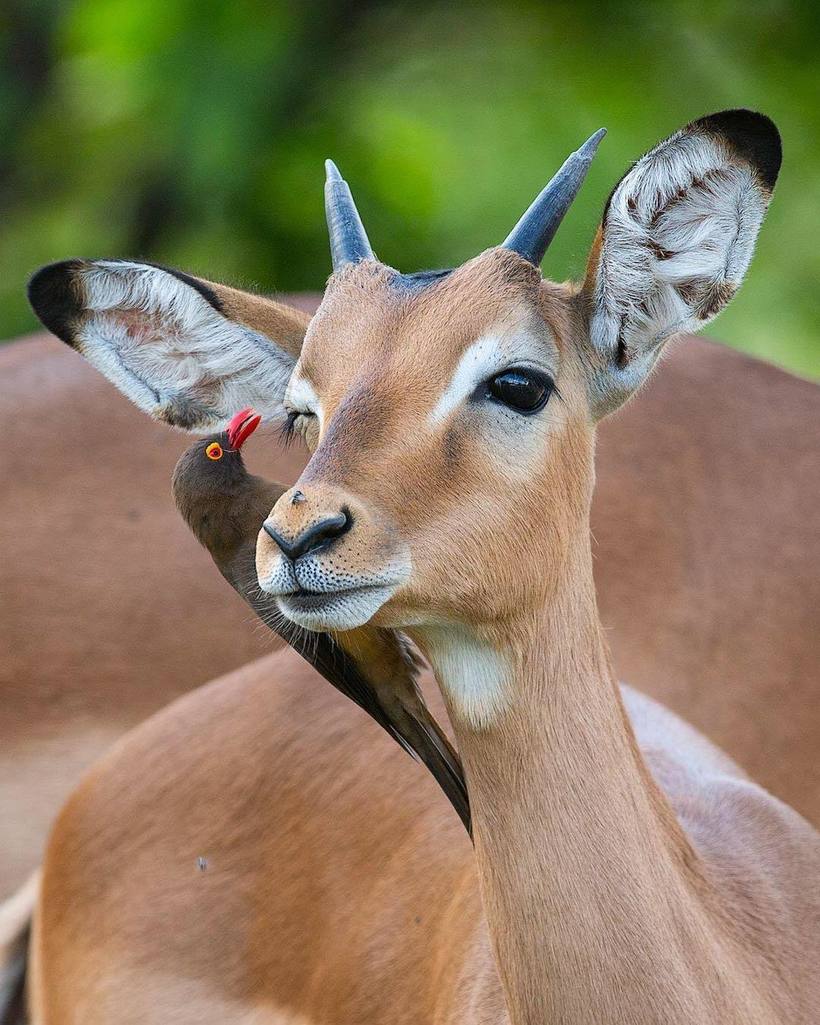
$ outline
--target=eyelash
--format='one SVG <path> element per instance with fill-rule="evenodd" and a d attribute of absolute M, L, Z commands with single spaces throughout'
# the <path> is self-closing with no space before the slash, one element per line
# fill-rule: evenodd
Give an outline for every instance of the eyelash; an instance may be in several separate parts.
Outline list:
<path fill-rule="evenodd" d="M 288 410 L 286 413 L 286 418 L 279 429 L 279 438 L 281 443 L 286 447 L 292 443 L 295 438 L 303 433 L 301 429 L 297 429 L 296 424 L 300 417 L 311 419 L 315 418 L 315 413 L 305 410 Z"/>
<path fill-rule="evenodd" d="M 289 446 L 295 439 L 297 432 L 295 426 L 296 421 L 300 414 L 296 411 L 288 411 L 285 420 L 279 429 L 279 440 L 284 447 Z"/>

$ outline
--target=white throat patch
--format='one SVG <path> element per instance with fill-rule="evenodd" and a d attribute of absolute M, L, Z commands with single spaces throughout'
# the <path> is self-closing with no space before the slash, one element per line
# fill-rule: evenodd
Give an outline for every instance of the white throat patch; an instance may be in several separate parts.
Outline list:
<path fill-rule="evenodd" d="M 503 655 L 478 639 L 463 627 L 450 625 L 446 626 L 424 626 L 424 637 L 431 662 L 440 684 L 457 712 L 475 729 L 484 729 L 490 726 L 509 703 L 511 668 Z"/>

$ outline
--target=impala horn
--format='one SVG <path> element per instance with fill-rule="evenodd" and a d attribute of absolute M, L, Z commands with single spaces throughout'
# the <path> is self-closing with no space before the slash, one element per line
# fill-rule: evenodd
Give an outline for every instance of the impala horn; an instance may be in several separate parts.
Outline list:
<path fill-rule="evenodd" d="M 332 262 L 334 271 L 347 264 L 375 258 L 350 190 L 333 161 L 326 159 L 325 206 L 329 234 Z"/>
<path fill-rule="evenodd" d="M 602 128 L 595 133 L 576 151 L 569 156 L 559 170 L 532 203 L 503 243 L 503 247 L 519 254 L 538 268 L 547 250 L 572 202 L 581 188 L 599 144 L 607 130 Z"/>

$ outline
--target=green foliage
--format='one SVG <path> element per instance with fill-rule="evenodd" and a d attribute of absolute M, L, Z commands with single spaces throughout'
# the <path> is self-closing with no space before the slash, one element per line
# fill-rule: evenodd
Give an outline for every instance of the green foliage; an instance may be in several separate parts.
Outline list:
<path fill-rule="evenodd" d="M 587 185 L 549 254 L 545 270 L 558 279 L 579 274 L 606 194 L 631 160 L 693 116 L 729 106 L 749 106 L 769 112 L 784 133 L 785 164 L 781 182 L 745 289 L 712 330 L 729 343 L 804 373 L 820 373 L 820 323 L 813 288 L 820 274 L 816 213 L 820 167 L 816 82 L 817 5 L 774 0 L 717 0 L 709 5 L 672 0 L 474 3 L 368 3 L 361 0 L 61 0 L 8 0 L 0 19 L 0 127 L 5 145 L 0 158 L 0 338 L 35 327 L 23 295 L 26 277 L 40 264 L 68 256 L 142 256 L 214 278 L 267 290 L 319 290 L 330 267 L 322 208 L 323 157 L 332 156 L 350 179 L 378 255 L 405 270 L 450 265 L 498 242 L 568 151 L 603 123 L 610 129 Z"/>

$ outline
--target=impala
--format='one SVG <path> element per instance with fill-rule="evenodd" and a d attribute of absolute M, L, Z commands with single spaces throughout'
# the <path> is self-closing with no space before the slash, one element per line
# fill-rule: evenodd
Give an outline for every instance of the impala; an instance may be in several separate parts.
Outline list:
<path fill-rule="evenodd" d="M 327 712 L 324 698 L 286 656 L 278 656 L 283 688 L 272 694 L 265 666 L 187 698 L 133 734 L 94 771 L 64 809 L 50 843 L 35 928 L 32 998 L 36 1021 L 464 1021 L 809 1022 L 818 1000 L 818 836 L 804 820 L 745 777 L 722 753 L 664 709 L 616 685 L 596 609 L 588 526 L 595 422 L 628 398 L 650 370 L 667 338 L 706 323 L 728 302 L 745 273 L 781 160 L 777 130 L 762 116 L 736 110 L 693 122 L 639 160 L 613 191 L 581 287 L 545 283 L 537 268 L 600 140 L 595 136 L 565 164 L 503 244 L 445 275 L 401 275 L 375 260 L 344 181 L 330 168 L 327 198 L 335 272 L 299 352 L 238 320 L 210 286 L 139 264 L 77 263 L 49 268 L 35 283 L 33 298 L 43 318 L 144 408 L 168 422 L 200 430 L 224 422 L 238 404 L 285 409 L 314 452 L 297 485 L 307 501 L 278 500 L 258 541 L 258 578 L 293 621 L 312 629 L 349 629 L 367 622 L 408 631 L 435 669 L 465 763 L 474 815 L 475 859 L 456 826 L 369 752 Z M 286 558 L 296 538 L 344 515 L 347 529 L 304 561 Z M 298 719 L 284 755 L 263 727 L 283 716 Z M 194 853 L 203 843 L 214 847 L 213 872 L 193 872 Z M 367 789 L 352 783 L 369 770 Z"/>

